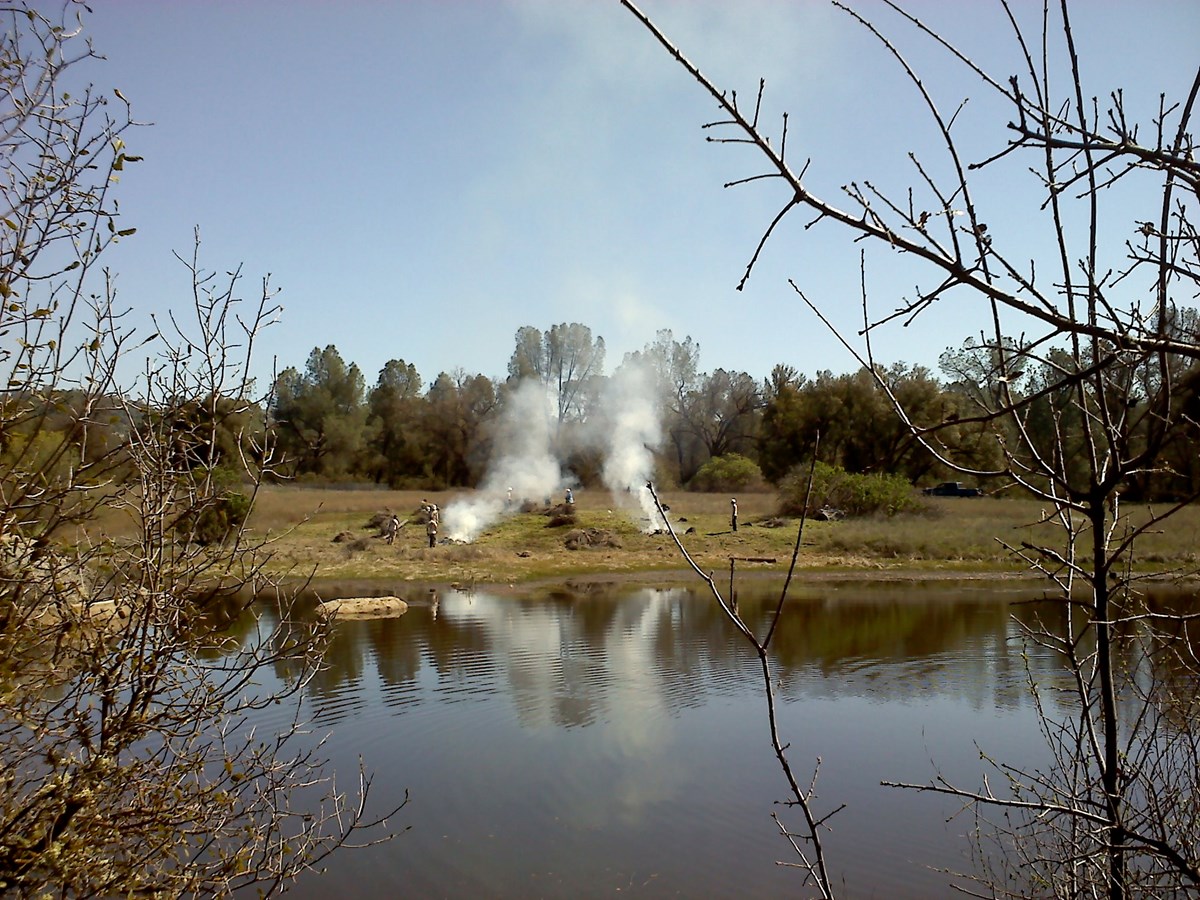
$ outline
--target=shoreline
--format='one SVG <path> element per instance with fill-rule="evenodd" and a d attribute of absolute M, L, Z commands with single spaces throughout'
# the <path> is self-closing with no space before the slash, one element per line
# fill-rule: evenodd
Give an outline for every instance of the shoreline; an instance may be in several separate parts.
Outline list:
<path fill-rule="evenodd" d="M 704 589 L 706 582 L 693 571 L 684 569 L 570 573 L 507 581 L 476 581 L 468 585 L 455 581 L 440 581 L 417 578 L 317 576 L 307 581 L 285 579 L 284 586 L 312 596 L 321 604 L 350 597 L 363 598 L 401 597 L 408 607 L 429 605 L 433 595 L 446 591 L 472 592 L 480 591 L 499 596 L 527 595 L 555 589 L 586 593 L 606 588 L 646 586 Z M 987 582 L 1001 583 L 1008 587 L 1045 587 L 1048 593 L 1053 593 L 1053 587 L 1045 576 L 1033 572 L 899 568 L 885 570 L 864 567 L 836 571 L 827 569 L 801 570 L 794 574 L 788 590 L 794 591 L 806 585 L 846 585 L 863 584 L 917 587 L 923 584 L 948 585 L 958 583 L 966 585 Z M 1200 586 L 1200 577 L 1147 576 L 1140 583 L 1154 586 L 1193 590 Z M 738 583 L 783 582 L 787 572 L 771 570 L 737 573 Z M 714 579 L 723 593 L 728 585 L 718 576 Z"/>
<path fill-rule="evenodd" d="M 306 582 L 299 580 L 285 580 L 284 585 L 320 596 L 325 592 L 350 593 L 363 596 L 382 596 L 402 592 L 416 595 L 448 590 L 463 591 L 478 590 L 500 595 L 514 595 L 556 587 L 592 589 L 603 586 L 656 585 L 687 587 L 705 587 L 705 581 L 693 571 L 686 569 L 566 573 L 505 581 L 476 581 L 466 585 L 458 581 L 442 581 L 419 578 L 406 579 L 388 576 L 350 577 L 318 575 Z M 1044 577 L 1033 573 L 982 571 L 952 571 L 941 569 L 889 569 L 858 568 L 842 570 L 801 570 L 793 574 L 791 588 L 808 583 L 834 584 L 875 583 L 907 584 L 998 581 L 1002 582 L 1035 584 L 1045 581 Z M 737 572 L 738 582 L 783 582 L 787 572 L 775 570 Z M 423 600 L 406 599 L 410 605 Z"/>

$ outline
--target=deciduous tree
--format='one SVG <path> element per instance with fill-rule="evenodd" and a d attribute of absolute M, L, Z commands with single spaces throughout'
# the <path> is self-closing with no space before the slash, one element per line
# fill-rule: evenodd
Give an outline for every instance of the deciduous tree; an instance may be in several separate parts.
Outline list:
<path fill-rule="evenodd" d="M 216 896 L 247 889 L 273 894 L 364 826 L 365 777 L 353 796 L 335 790 L 295 718 L 266 735 L 245 727 L 247 715 L 258 708 L 293 702 L 318 661 L 325 628 L 291 621 L 289 595 L 260 568 L 264 549 L 237 526 L 224 543 L 203 543 L 182 523 L 199 521 L 226 501 L 220 470 L 239 466 L 249 501 L 273 452 L 268 434 L 248 426 L 224 441 L 234 411 L 255 408 L 246 366 L 257 332 L 277 311 L 268 285 L 249 304 L 241 300 L 236 271 L 223 283 L 187 260 L 193 309 L 186 328 L 173 316 L 145 339 L 131 330 L 100 261 L 112 243 L 132 236 L 112 197 L 119 175 L 138 160 L 126 147 L 132 122 L 125 98 L 74 85 L 74 70 L 94 56 L 80 36 L 82 4 L 68 3 L 57 18 L 42 4 L 14 3 L 0 11 L 0 343 L 0 374 L 7 388 L 0 409 L 0 603 L 0 894 L 25 897 Z M 274 629 L 238 589 L 250 583 L 272 593 L 288 625 Z M 135 383 L 118 376 L 124 359 L 143 373 Z M 241 615 L 254 626 L 238 632 L 224 626 Z M 275 665 L 295 674 L 277 682 Z"/>
<path fill-rule="evenodd" d="M 1001 5 L 1011 30 L 1011 69 L 996 78 L 929 25 L 890 2 L 881 13 L 895 17 L 885 27 L 838 3 L 870 35 L 924 108 L 940 160 L 910 154 L 912 182 L 895 193 L 847 172 L 840 202 L 810 187 L 786 116 L 774 127 L 762 117 L 764 84 L 748 104 L 703 75 L 630 0 L 622 1 L 721 109 L 712 140 L 753 147 L 764 170 L 731 183 L 772 181 L 781 187 L 780 211 L 764 228 L 759 250 L 790 213 L 843 230 L 848 240 L 905 256 L 925 272 L 915 292 L 874 313 L 865 290 L 863 341 L 837 336 L 889 397 L 895 416 L 945 465 L 972 475 L 1002 478 L 1045 503 L 1045 518 L 1062 526 L 1056 543 L 1007 542 L 1013 553 L 1046 577 L 1061 605 L 1062 621 L 1035 625 L 1026 638 L 1060 653 L 1069 673 L 1072 709 L 1059 718 L 1044 711 L 1043 726 L 1052 765 L 1034 772 L 996 763 L 1005 791 L 935 780 L 918 788 L 950 793 L 996 816 L 1004 855 L 982 874 L 989 896 L 1183 896 L 1200 890 L 1200 757 L 1194 701 L 1156 660 L 1172 659 L 1195 681 L 1200 669 L 1186 620 L 1149 606 L 1139 592 L 1138 537 L 1199 495 L 1190 492 L 1135 523 L 1122 509 L 1123 493 L 1146 472 L 1167 475 L 1173 439 L 1196 428 L 1176 394 L 1200 356 L 1200 345 L 1171 328 L 1179 307 L 1200 290 L 1200 243 L 1194 217 L 1200 181 L 1193 118 L 1200 95 L 1200 69 L 1192 59 L 1171 70 L 1182 76 L 1144 116 L 1126 107 L 1123 92 L 1088 90 L 1072 15 L 1094 13 L 1090 6 L 1046 5 L 1031 24 L 1022 23 L 1019 6 Z M 981 340 L 997 391 L 980 393 L 974 423 L 997 426 L 1001 464 L 982 470 L 955 456 L 937 437 L 949 423 L 922 424 L 891 387 L 874 359 L 873 340 L 884 328 L 919 325 L 952 296 L 957 304 L 973 302 L 989 325 Z M 903 34 L 933 53 L 945 53 L 986 101 L 943 110 L 900 40 Z M 1044 259 L 1026 259 L 988 221 L 1013 196 L 1031 197 L 1028 221 L 1042 221 L 1048 252 Z M 976 109 L 1000 109 L 986 150 L 969 151 L 959 140 L 963 118 Z M 823 860 L 804 863 L 826 897 L 833 892 Z M 804 804 L 805 837 L 819 848 L 820 823 Z M 825 323 L 822 307 L 792 281 L 797 296 Z M 1015 382 L 1036 368 L 1039 380 L 1022 393 Z M 1131 195 L 1142 198 L 1132 213 L 1121 201 Z M 1051 688 L 1032 681 L 1035 698 Z M 754 273 L 756 250 L 741 282 Z"/>
<path fill-rule="evenodd" d="M 688 427 L 703 446 L 707 459 L 734 453 L 745 455 L 756 450 L 756 440 L 762 400 L 757 381 L 746 373 L 718 369 L 701 377 L 695 390 L 687 397 L 683 415 Z"/>
<path fill-rule="evenodd" d="M 559 424 L 568 420 L 581 421 L 586 419 L 592 382 L 603 375 L 605 352 L 604 338 L 593 336 L 590 328 L 577 322 L 554 325 L 544 333 L 531 326 L 525 326 L 517 331 L 515 349 L 508 366 L 510 378 L 518 380 L 533 378 L 541 381 L 555 399 Z"/>

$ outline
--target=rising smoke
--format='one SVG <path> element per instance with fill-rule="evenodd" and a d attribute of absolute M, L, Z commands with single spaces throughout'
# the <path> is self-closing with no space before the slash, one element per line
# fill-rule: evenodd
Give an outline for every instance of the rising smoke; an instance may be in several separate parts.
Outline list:
<path fill-rule="evenodd" d="M 483 482 L 474 495 L 452 502 L 443 513 L 442 532 L 452 540 L 470 542 L 495 521 L 516 511 L 522 501 L 556 497 L 568 483 L 556 452 L 557 398 L 553 390 L 539 381 L 523 381 L 507 399 L 497 427 L 491 459 Z M 662 522 L 646 484 L 654 475 L 654 450 L 662 441 L 662 429 L 653 376 L 645 366 L 626 362 L 605 383 L 589 426 L 577 430 L 586 447 L 601 452 L 603 461 L 602 480 L 613 495 L 615 505 L 629 512 L 644 530 L 659 528 Z"/>
<path fill-rule="evenodd" d="M 602 395 L 601 409 L 608 424 L 603 435 L 604 460 L 602 478 L 620 507 L 640 510 L 642 530 L 653 530 L 661 525 L 661 518 L 647 485 L 654 471 L 653 450 L 662 442 L 662 430 L 653 374 L 645 365 L 626 363 L 610 378 Z"/>
<path fill-rule="evenodd" d="M 514 505 L 526 498 L 540 498 L 556 494 L 563 483 L 561 466 L 553 451 L 553 427 L 557 408 L 555 399 L 540 381 L 522 381 L 509 397 L 500 418 L 494 440 L 492 456 L 483 483 L 474 495 L 451 503 L 443 514 L 443 531 L 451 540 L 471 542 L 488 526 L 512 509 L 508 496 L 511 487 Z"/>

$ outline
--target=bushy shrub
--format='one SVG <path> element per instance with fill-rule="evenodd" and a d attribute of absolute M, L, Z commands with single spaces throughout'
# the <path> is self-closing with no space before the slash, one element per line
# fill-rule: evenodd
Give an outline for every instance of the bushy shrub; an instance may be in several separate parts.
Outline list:
<path fill-rule="evenodd" d="M 204 499 L 181 517 L 177 527 L 192 542 L 203 545 L 221 543 L 230 535 L 243 527 L 251 510 L 251 497 L 241 490 L 237 476 L 228 470 L 218 469 L 213 471 L 213 480 L 216 487 L 212 495 Z"/>
<path fill-rule="evenodd" d="M 688 484 L 689 490 L 705 492 L 744 492 L 748 490 L 759 488 L 763 485 L 763 477 L 760 467 L 751 460 L 737 453 L 732 453 L 711 458 L 698 470 Z"/>
<path fill-rule="evenodd" d="M 879 514 L 891 515 L 915 509 L 919 504 L 912 486 L 903 476 L 895 475 L 850 473 L 841 468 L 818 462 L 813 470 L 813 484 L 807 512 L 809 516 L 825 506 L 841 510 L 848 516 Z M 802 465 L 793 469 L 780 483 L 780 513 L 787 515 L 799 515 L 804 509 L 805 496 L 808 488 L 809 465 Z"/>

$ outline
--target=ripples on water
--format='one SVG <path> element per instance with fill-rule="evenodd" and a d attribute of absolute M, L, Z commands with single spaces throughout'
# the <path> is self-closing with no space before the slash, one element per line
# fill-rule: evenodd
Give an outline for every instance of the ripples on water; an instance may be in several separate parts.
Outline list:
<path fill-rule="evenodd" d="M 798 825 L 798 817 L 776 804 L 787 788 L 770 747 L 761 680 L 749 645 L 726 624 L 711 600 L 684 590 L 640 590 L 542 598 L 448 592 L 396 619 L 340 623 L 322 670 L 307 689 L 305 708 L 343 780 L 361 757 L 375 774 L 373 804 L 381 810 L 412 794 L 395 825 L 411 829 L 384 846 L 334 855 L 327 875 L 302 880 L 295 894 L 318 898 L 351 885 L 355 896 L 576 897 L 631 892 L 652 896 L 726 897 L 800 895 L 801 873 L 775 863 L 793 859 L 770 816 L 774 810 Z M 776 638 L 774 664 L 783 736 L 802 782 L 822 757 L 818 813 L 845 802 L 827 847 L 833 870 L 845 879 L 845 897 L 956 897 L 935 867 L 966 868 L 964 817 L 945 824 L 954 807 L 937 798 L 879 787 L 881 778 L 925 782 L 936 764 L 949 776 L 977 784 L 980 765 L 973 741 L 1024 762 L 1039 744 L 1005 594 L 918 588 L 892 594 L 858 586 L 809 588 L 788 605 Z M 746 620 L 765 623 L 767 592 L 739 591 Z"/>

